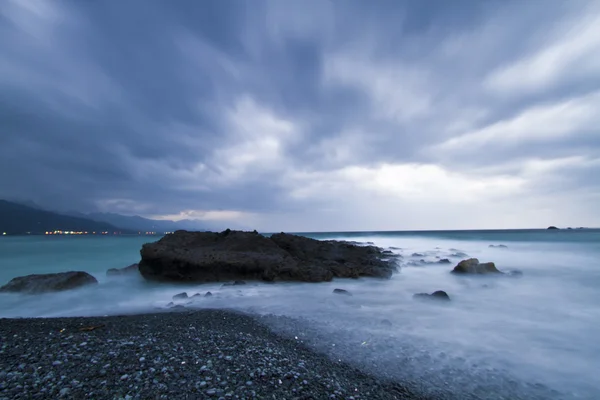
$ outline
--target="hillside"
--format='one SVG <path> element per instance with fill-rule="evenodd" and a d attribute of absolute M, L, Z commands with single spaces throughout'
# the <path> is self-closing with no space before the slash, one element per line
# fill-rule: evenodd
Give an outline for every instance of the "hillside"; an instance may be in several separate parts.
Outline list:
<path fill-rule="evenodd" d="M 164 232 L 172 232 L 178 230 L 200 231 L 206 229 L 206 224 L 199 221 L 189 220 L 176 221 L 166 220 L 157 220 L 145 218 L 138 216 L 128 216 L 112 213 L 91 213 L 87 214 L 78 214 L 80 216 L 101 222 L 107 223 L 127 229 L 141 231 Z"/>
<path fill-rule="evenodd" d="M 0 200 L 0 234 L 5 232 L 9 235 L 24 234 L 43 234 L 48 231 L 52 231 L 97 232 L 107 232 L 133 233 L 133 231 L 116 227 L 108 223 L 95 221 L 87 218 L 69 216 L 34 208 L 24 205 L 4 200 Z"/>

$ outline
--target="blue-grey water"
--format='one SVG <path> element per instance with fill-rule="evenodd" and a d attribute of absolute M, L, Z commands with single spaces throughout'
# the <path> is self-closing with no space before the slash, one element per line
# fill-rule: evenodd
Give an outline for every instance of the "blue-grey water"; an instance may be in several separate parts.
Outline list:
<path fill-rule="evenodd" d="M 235 290 L 221 290 L 218 284 L 177 286 L 149 284 L 138 278 L 106 278 L 105 269 L 124 266 L 138 261 L 141 244 L 158 238 L 138 237 L 0 237 L 0 284 L 26 274 L 79 270 L 90 272 L 100 281 L 99 285 L 69 292 L 33 296 L 0 294 L 0 317 L 36 317 L 108 315 L 154 311 L 156 307 L 165 307 L 173 295 L 182 291 L 193 293 L 211 291 L 215 296 L 198 300 L 187 307 L 225 307 L 260 313 L 306 318 L 324 329 L 343 328 L 352 333 L 344 339 L 346 349 L 371 343 L 386 343 L 390 345 L 360 351 L 378 361 L 379 367 L 400 379 L 426 379 L 431 387 L 456 393 L 481 393 L 480 398 L 537 398 L 600 399 L 600 230 L 525 231 L 387 232 L 325 233 L 305 235 L 321 239 L 340 239 L 373 243 L 402 255 L 400 271 L 389 280 L 345 280 L 316 284 L 250 284 Z M 499 269 L 506 271 L 520 270 L 523 274 L 520 278 L 454 276 L 448 272 L 462 257 L 455 256 L 459 251 L 486 261 L 494 261 Z M 412 294 L 445 289 L 453 301 L 444 305 L 413 301 Z M 353 297 L 331 295 L 336 286 L 352 291 Z M 383 318 L 392 322 L 392 328 L 381 328 Z M 429 263 L 448 257 L 453 264 Z M 397 372 L 389 368 L 394 363 L 404 366 Z M 501 243 L 508 248 L 490 248 Z"/>

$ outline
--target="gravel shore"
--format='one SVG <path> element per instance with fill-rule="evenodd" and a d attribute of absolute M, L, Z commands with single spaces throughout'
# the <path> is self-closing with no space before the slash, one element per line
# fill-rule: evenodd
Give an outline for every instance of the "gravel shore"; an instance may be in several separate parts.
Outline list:
<path fill-rule="evenodd" d="M 217 310 L 184 311 L 127 316 L 37 319 L 0 319 L 0 399 L 239 399 L 424 399 L 400 385 L 379 380 L 341 362 L 337 362 L 304 346 L 301 341 L 275 334 L 255 317 L 231 311 Z"/>

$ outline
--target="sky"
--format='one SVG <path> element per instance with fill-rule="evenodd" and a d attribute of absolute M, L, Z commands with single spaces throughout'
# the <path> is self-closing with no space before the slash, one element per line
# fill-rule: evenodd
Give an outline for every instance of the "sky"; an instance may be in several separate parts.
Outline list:
<path fill-rule="evenodd" d="M 27 200 L 60 211 L 109 212 L 165 219 L 199 218 L 208 225 L 269 231 L 309 231 L 534 228 L 600 225 L 600 1 L 530 0 L 449 1 L 355 0 L 177 0 L 79 1 L 1 0 L 0 11 L 0 198 Z"/>

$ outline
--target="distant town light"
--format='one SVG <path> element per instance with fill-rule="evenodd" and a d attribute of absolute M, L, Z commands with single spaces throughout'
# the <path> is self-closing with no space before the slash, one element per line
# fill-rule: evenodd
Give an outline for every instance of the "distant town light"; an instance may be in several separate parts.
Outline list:
<path fill-rule="evenodd" d="M 6 236 L 8 234 L 5 232 L 3 232 L 3 236 Z"/>

